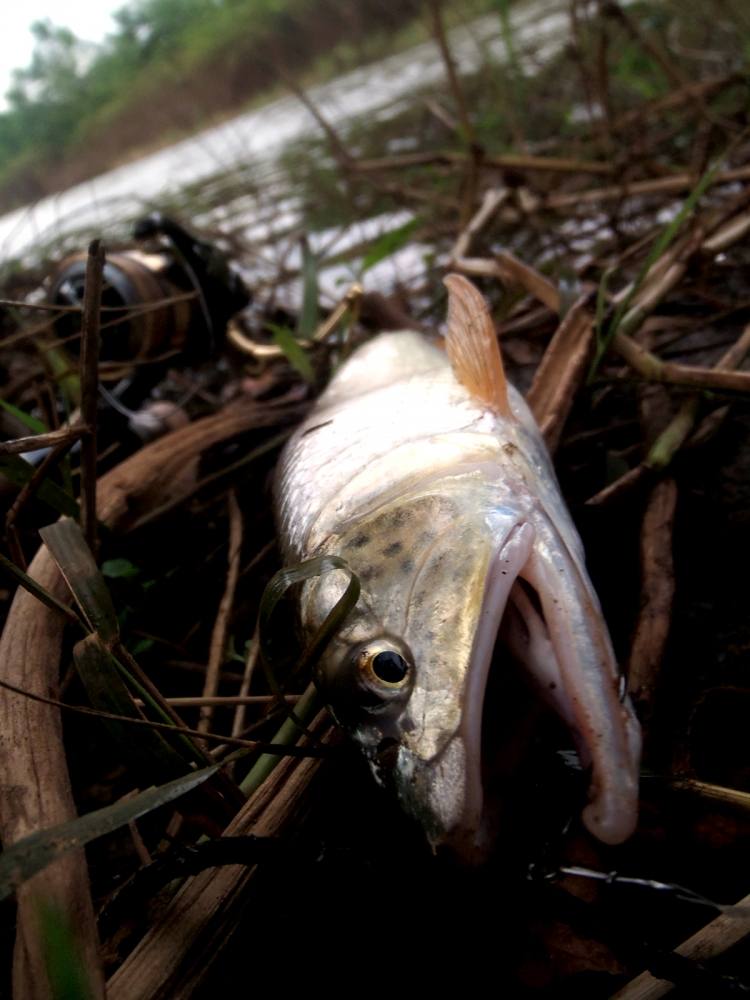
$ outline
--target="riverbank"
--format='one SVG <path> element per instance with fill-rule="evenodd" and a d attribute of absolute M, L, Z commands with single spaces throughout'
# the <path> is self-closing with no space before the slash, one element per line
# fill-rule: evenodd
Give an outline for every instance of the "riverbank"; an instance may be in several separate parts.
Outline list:
<path fill-rule="evenodd" d="M 431 30 L 421 4 L 413 0 L 395 6 L 377 0 L 364 0 L 353 7 L 334 0 L 323 3 L 298 0 L 286 3 L 282 13 L 259 14 L 240 1 L 236 18 L 210 21 L 201 33 L 186 32 L 184 47 L 163 60 L 153 59 L 133 74 L 115 65 L 111 72 L 122 75 L 121 85 L 107 97 L 96 97 L 96 79 L 74 90 L 49 110 L 46 132 L 22 142 L 15 156 L 2 147 L 2 127 L 0 133 L 0 213 L 7 212 L 132 161 L 277 98 L 288 90 L 289 81 L 307 88 L 429 39 Z M 493 6 L 489 0 L 472 0 L 458 13 L 446 11 L 447 24 L 467 22 Z"/>

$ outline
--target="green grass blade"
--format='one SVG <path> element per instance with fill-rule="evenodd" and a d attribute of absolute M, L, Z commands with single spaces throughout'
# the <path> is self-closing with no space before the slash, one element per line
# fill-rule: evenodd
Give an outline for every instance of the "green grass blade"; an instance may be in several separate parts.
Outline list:
<path fill-rule="evenodd" d="M 297 337 L 303 339 L 310 339 L 316 330 L 319 320 L 319 311 L 318 306 L 319 296 L 318 268 L 316 259 L 310 248 L 307 239 L 302 240 L 302 255 L 303 299 L 296 332 Z"/>
<path fill-rule="evenodd" d="M 60 857 L 120 828 L 189 792 L 217 773 L 221 765 L 217 764 L 180 777 L 160 786 L 148 789 L 132 797 L 57 826 L 39 831 L 13 844 L 0 855 L 0 900 L 7 898 L 23 883 Z"/>
<path fill-rule="evenodd" d="M 48 548 L 85 618 L 106 645 L 113 645 L 119 638 L 119 626 L 117 616 L 105 579 L 98 568 L 78 523 L 64 516 L 59 521 L 40 530 L 40 535 Z"/>
<path fill-rule="evenodd" d="M 45 478 L 36 491 L 36 497 L 43 502 L 58 514 L 62 514 L 77 518 L 79 514 L 79 509 L 77 501 L 57 484 Z M 32 477 L 37 469 L 19 455 L 0 456 L 0 473 L 18 487 L 23 487 Z"/>
<path fill-rule="evenodd" d="M 287 327 L 266 321 L 266 327 L 272 334 L 275 341 L 284 354 L 291 366 L 308 382 L 313 382 L 316 377 L 310 360 L 305 350 L 295 337 L 294 333 Z"/>
<path fill-rule="evenodd" d="M 48 429 L 42 421 L 26 413 L 22 410 L 14 405 L 0 398 L 0 406 L 15 417 L 26 427 L 34 433 L 39 434 L 47 432 Z"/>
<path fill-rule="evenodd" d="M 91 987 L 89 976 L 77 947 L 75 934 L 65 913 L 56 905 L 47 900 L 42 900 L 37 908 L 40 931 L 40 938 L 49 985 L 51 1000 L 93 1000 L 94 992 Z"/>
<path fill-rule="evenodd" d="M 361 276 L 377 264 L 391 256 L 399 250 L 404 247 L 422 220 L 415 217 L 404 224 L 382 234 L 369 249 L 362 259 L 359 272 Z"/>
<path fill-rule="evenodd" d="M 71 622 L 81 625 L 82 623 L 73 609 L 62 603 L 35 580 L 19 568 L 16 564 L 0 553 L 0 566 L 5 572 L 16 580 L 19 585 L 23 587 L 44 604 L 48 607 L 59 612 Z"/>

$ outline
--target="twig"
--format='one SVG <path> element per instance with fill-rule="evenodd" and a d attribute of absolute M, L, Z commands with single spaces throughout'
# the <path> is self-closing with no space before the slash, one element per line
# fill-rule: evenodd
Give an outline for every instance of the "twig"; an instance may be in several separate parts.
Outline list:
<path fill-rule="evenodd" d="M 459 117 L 463 139 L 470 148 L 477 146 L 476 134 L 468 112 L 465 96 L 457 74 L 451 51 L 446 37 L 441 8 L 441 0 L 427 0 L 434 34 L 445 68 L 451 91 Z"/>
<path fill-rule="evenodd" d="M 450 255 L 449 268 L 458 267 L 461 259 L 466 257 L 470 249 L 471 244 L 474 238 L 488 223 L 508 197 L 510 192 L 508 188 L 503 187 L 488 189 L 479 208 L 471 219 L 458 236 Z"/>
<path fill-rule="evenodd" d="M 704 389 L 744 392 L 750 392 L 750 372 L 737 372 L 728 370 L 724 367 L 707 368 L 662 361 L 655 355 L 644 348 L 626 334 L 617 333 L 613 340 L 613 346 L 617 352 L 632 368 L 649 381 L 696 387 Z"/>
<path fill-rule="evenodd" d="M 198 696 L 168 697 L 164 699 L 167 704 L 174 707 L 198 707 L 208 704 L 218 707 L 240 707 L 247 706 L 276 704 L 280 697 L 276 695 L 255 695 L 251 696 L 235 695 L 233 696 L 216 696 L 210 697 Z M 283 700 L 294 705 L 298 700 L 300 695 L 282 695 Z M 141 699 L 136 698 L 133 702 L 141 708 L 145 703 Z"/>
<path fill-rule="evenodd" d="M 631 197 L 654 194 L 676 194 L 694 188 L 696 181 L 695 175 L 686 172 L 670 176 L 631 182 L 576 192 L 549 195 L 544 201 L 544 208 L 556 210 L 565 209 L 581 205 L 614 200 L 618 201 Z M 750 178 L 750 166 L 741 167 L 717 172 L 711 179 L 709 187 Z"/>
<path fill-rule="evenodd" d="M 234 737 L 244 730 L 246 713 L 245 706 L 254 671 L 257 664 L 260 645 L 257 625 L 247 651 L 242 679 L 231 731 Z M 277 695 L 272 695 L 272 700 L 276 699 Z"/>
<path fill-rule="evenodd" d="M 628 491 L 645 476 L 664 469 L 670 464 L 676 453 L 688 439 L 692 433 L 699 410 L 701 398 L 698 393 L 685 400 L 670 423 L 652 445 L 645 459 L 619 479 L 586 501 L 587 505 L 594 506 L 606 503 Z M 726 351 L 715 365 L 714 370 L 726 371 L 739 366 L 750 351 L 750 325 L 748 325 L 736 342 Z"/>
<path fill-rule="evenodd" d="M 550 341 L 538 367 L 526 398 L 538 423 L 550 452 L 554 452 L 578 391 L 585 378 L 594 338 L 593 318 L 589 306 L 590 296 L 586 293 L 568 312 Z"/>
<path fill-rule="evenodd" d="M 35 702 L 83 715 L 125 723 L 137 726 L 144 726 L 160 732 L 197 737 L 203 740 L 245 748 L 276 756 L 318 757 L 328 755 L 319 747 L 307 747 L 303 749 L 296 745 L 268 743 L 247 740 L 195 729 L 182 725 L 175 725 L 132 716 L 128 716 L 80 705 L 74 705 L 27 690 L 0 679 L 0 687 Z"/>
<path fill-rule="evenodd" d="M 612 128 L 614 132 L 619 132 L 645 117 L 661 115 L 666 111 L 675 109 L 698 98 L 709 97 L 714 93 L 742 80 L 739 74 L 734 73 L 697 82 L 686 83 L 683 87 L 672 91 L 668 94 L 651 102 L 624 113 L 613 122 Z"/>
<path fill-rule="evenodd" d="M 309 112 L 318 124 L 328 139 L 332 153 L 339 166 L 345 171 L 350 165 L 352 158 L 335 129 L 310 99 L 304 88 L 300 87 L 292 74 L 285 69 L 280 60 L 274 60 L 274 69 L 284 83 Z"/>
<path fill-rule="evenodd" d="M 455 268 L 465 274 L 496 278 L 505 284 L 519 285 L 542 302 L 553 312 L 559 312 L 561 303 L 559 291 L 551 282 L 534 269 L 524 263 L 508 251 L 500 251 L 494 259 L 478 258 L 463 258 L 455 262 Z"/>
<path fill-rule="evenodd" d="M 725 787 L 691 778 L 681 778 L 671 781 L 671 787 L 681 791 L 686 791 L 717 802 L 750 812 L 750 792 Z"/>
<path fill-rule="evenodd" d="M 641 603 L 630 652 L 627 671 L 630 692 L 638 704 L 642 723 L 648 720 L 658 675 L 670 629 L 672 605 L 675 587 L 672 547 L 673 525 L 677 499 L 677 485 L 673 479 L 665 479 L 654 486 L 644 515 L 641 536 Z"/>
<path fill-rule="evenodd" d="M 81 528 L 93 554 L 97 551 L 96 488 L 97 439 L 99 334 L 101 296 L 104 260 L 104 250 L 99 240 L 93 240 L 89 247 L 86 269 L 83 303 L 82 322 L 81 371 L 81 418 L 88 431 L 82 440 L 81 453 Z"/>
<path fill-rule="evenodd" d="M 31 435 L 7 441 L 0 442 L 0 455 L 21 454 L 46 448 L 55 448 L 62 445 L 67 446 L 88 434 L 89 430 L 85 424 L 75 424 L 77 425 L 36 435 Z"/>
<path fill-rule="evenodd" d="M 215 697 L 218 687 L 220 669 L 224 659 L 228 621 L 231 614 L 239 572 L 243 533 L 243 524 L 242 517 L 235 490 L 230 490 L 228 498 L 229 534 L 228 569 L 225 587 L 219 606 L 211 638 L 208 662 L 203 691 L 203 699 Z M 203 702 L 197 729 L 203 731 L 209 730 L 213 714 L 213 705 L 208 701 Z"/>
<path fill-rule="evenodd" d="M 600 161 L 579 160 L 571 158 L 538 156 L 529 154 L 485 154 L 480 164 L 485 168 L 494 168 L 520 172 L 531 171 L 578 174 L 582 173 L 608 175 L 614 173 L 613 165 Z M 416 166 L 445 164 L 450 165 L 464 163 L 468 157 L 465 153 L 450 151 L 420 151 L 377 158 L 355 160 L 350 164 L 350 169 L 361 172 L 372 172 L 392 170 L 397 171 Z"/>
<path fill-rule="evenodd" d="M 735 915 L 723 914 L 717 917 L 673 950 L 676 954 L 692 960 L 702 962 L 717 957 L 744 939 L 750 932 L 750 915 L 746 915 L 750 904 L 750 894 L 737 903 L 735 910 L 740 912 Z M 615 994 L 611 1000 L 655 1000 L 668 994 L 673 988 L 673 983 L 655 977 L 648 972 L 644 972 Z"/>
<path fill-rule="evenodd" d="M 631 17 L 617 2 L 608 2 L 605 9 L 607 15 L 615 18 L 624 26 L 631 36 L 652 58 L 662 69 L 665 75 L 674 86 L 683 90 L 688 86 L 688 82 L 679 69 L 672 61 L 665 50 L 657 43 L 655 39 L 640 26 L 635 18 Z M 694 94 L 694 100 L 701 92 Z"/>

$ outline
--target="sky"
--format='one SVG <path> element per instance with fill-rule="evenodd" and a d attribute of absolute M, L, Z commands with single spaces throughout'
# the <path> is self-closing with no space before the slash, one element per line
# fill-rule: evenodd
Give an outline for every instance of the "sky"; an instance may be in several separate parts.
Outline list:
<path fill-rule="evenodd" d="M 35 21 L 49 18 L 57 25 L 70 28 L 78 37 L 88 41 L 99 42 L 113 27 L 111 13 L 127 4 L 127 0 L 66 0 L 65 4 L 57 0 L 2 0 L 2 13 L 0 17 L 0 110 L 6 106 L 4 96 L 10 86 L 12 70 L 29 64 L 33 49 L 33 38 L 30 31 L 31 24 Z"/>

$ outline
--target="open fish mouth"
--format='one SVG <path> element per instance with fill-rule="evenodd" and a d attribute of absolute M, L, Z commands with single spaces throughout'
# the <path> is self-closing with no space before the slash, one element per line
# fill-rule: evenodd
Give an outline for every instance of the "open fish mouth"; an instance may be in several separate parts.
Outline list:
<path fill-rule="evenodd" d="M 539 523 L 516 524 L 490 564 L 463 694 L 463 709 L 459 727 L 438 754 L 427 760 L 405 744 L 398 753 L 397 787 L 407 809 L 419 819 L 434 847 L 443 845 L 468 858 L 485 856 L 491 837 L 484 801 L 483 746 L 496 741 L 485 730 L 494 723 L 485 701 L 497 640 L 529 673 L 542 698 L 552 706 L 570 730 L 583 766 L 590 769 L 589 800 L 581 815 L 588 830 L 604 843 L 617 844 L 630 836 L 636 824 L 640 733 L 630 703 L 621 697 L 620 677 L 599 606 L 588 579 L 546 518 Z"/>

